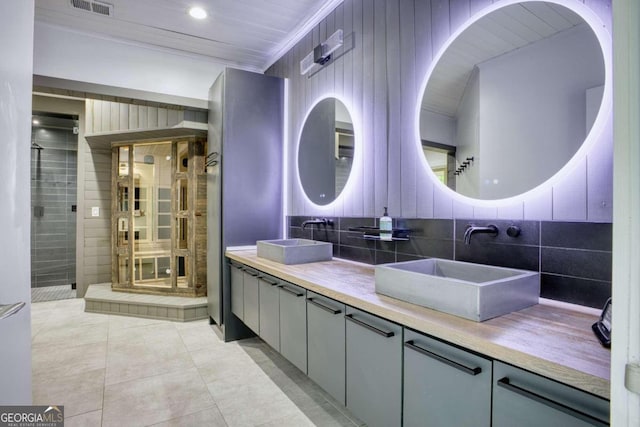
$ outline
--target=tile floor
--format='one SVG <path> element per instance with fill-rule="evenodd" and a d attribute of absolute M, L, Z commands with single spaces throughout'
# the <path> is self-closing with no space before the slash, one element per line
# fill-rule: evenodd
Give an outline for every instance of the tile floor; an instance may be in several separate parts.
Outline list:
<path fill-rule="evenodd" d="M 219 339 L 206 320 L 184 323 L 99 314 L 85 313 L 83 299 L 32 303 L 32 347 L 33 403 L 43 405 L 56 404 L 65 406 L 65 426 L 265 426 L 354 426 L 362 424 L 297 369 L 258 338 L 226 343 Z"/>
<path fill-rule="evenodd" d="M 65 299 L 76 298 L 76 290 L 72 289 L 71 285 L 63 285 L 59 286 L 54 286 L 35 288 L 31 288 L 32 302 L 40 302 L 58 300 Z"/>

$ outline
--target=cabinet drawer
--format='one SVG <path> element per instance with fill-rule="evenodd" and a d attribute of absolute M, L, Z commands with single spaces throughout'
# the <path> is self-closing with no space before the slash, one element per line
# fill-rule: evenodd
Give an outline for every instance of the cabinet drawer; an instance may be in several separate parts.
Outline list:
<path fill-rule="evenodd" d="M 555 426 L 560 427 L 605 426 L 609 425 L 609 402 L 603 399 L 518 368 L 496 361 L 494 365 L 493 380 L 493 425 L 502 427 L 513 426 Z"/>
<path fill-rule="evenodd" d="M 402 326 L 347 306 L 346 324 L 346 406 L 359 418 L 370 427 L 401 426 L 402 366 Z"/>
<path fill-rule="evenodd" d="M 344 406 L 345 400 L 345 305 L 329 298 L 307 291 L 307 299 L 308 363 L 308 376 Z"/>
<path fill-rule="evenodd" d="M 273 277 L 263 274 L 259 279 L 259 317 L 260 329 L 259 334 L 261 338 L 275 350 L 280 351 L 280 322 L 279 287 L 280 281 Z"/>
<path fill-rule="evenodd" d="M 404 334 L 404 426 L 408 427 L 425 425 L 446 427 L 450 426 L 489 427 L 491 423 L 491 397 L 492 361 L 477 355 L 406 328 Z"/>
<path fill-rule="evenodd" d="M 243 283 L 244 279 L 243 274 L 243 265 L 232 263 L 230 264 L 231 308 L 232 313 L 242 320 L 244 317 L 244 300 Z"/>
<path fill-rule="evenodd" d="M 306 374 L 307 372 L 307 330 L 306 307 L 306 290 L 302 288 L 287 282 L 281 281 L 279 287 L 280 321 L 280 350 L 281 354 Z"/>
<path fill-rule="evenodd" d="M 254 333 L 259 334 L 259 286 L 258 282 L 259 272 L 245 266 L 243 273 L 243 321 Z"/>

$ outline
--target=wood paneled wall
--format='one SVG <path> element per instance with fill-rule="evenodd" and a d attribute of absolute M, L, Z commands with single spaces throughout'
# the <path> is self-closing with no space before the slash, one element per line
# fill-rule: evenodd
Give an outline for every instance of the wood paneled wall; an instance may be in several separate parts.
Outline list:
<path fill-rule="evenodd" d="M 522 197 L 508 204 L 470 203 L 460 200 L 433 183 L 415 142 L 415 112 L 422 95 L 418 93 L 433 57 L 453 33 L 472 16 L 495 3 L 506 3 L 502 0 L 346 0 L 266 72 L 267 74 L 288 78 L 288 110 L 287 215 L 381 216 L 384 206 L 389 206 L 389 214 L 395 217 L 442 218 L 486 218 L 610 222 L 612 209 L 612 135 L 610 122 L 589 153 L 576 167 L 554 186 L 527 198 Z M 360 131 L 362 163 L 356 164 L 348 187 L 338 202 L 328 207 L 316 207 L 307 200 L 297 177 L 296 146 L 305 116 L 316 100 L 333 94 L 338 95 L 348 106 Z M 337 29 L 343 29 L 346 41 L 353 37 L 353 48 L 310 77 L 300 75 L 299 62 Z M 600 18 L 609 32 L 611 28 L 611 0 L 566 0 L 592 12 Z"/>
<path fill-rule="evenodd" d="M 96 147 L 90 148 L 83 137 L 79 142 L 78 153 L 79 162 L 78 173 L 78 229 L 76 246 L 78 253 L 77 264 L 78 262 L 77 287 L 79 296 L 83 296 L 88 284 L 103 283 L 111 281 L 111 156 L 111 147 L 98 148 Z M 99 217 L 92 217 L 92 207 L 99 207 Z"/>
<path fill-rule="evenodd" d="M 87 134 L 143 129 L 165 128 L 176 125 L 185 119 L 185 111 L 180 109 L 169 109 L 160 107 L 96 100 L 87 100 L 87 113 L 86 130 Z"/>

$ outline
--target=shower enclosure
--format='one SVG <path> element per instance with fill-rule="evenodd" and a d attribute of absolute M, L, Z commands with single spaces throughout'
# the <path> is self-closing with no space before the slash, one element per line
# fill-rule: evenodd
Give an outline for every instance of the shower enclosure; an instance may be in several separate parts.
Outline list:
<path fill-rule="evenodd" d="M 144 142 L 118 144 L 113 148 L 112 197 L 112 289 L 118 291 L 189 296 L 206 296 L 206 202 L 205 141 L 197 138 L 170 141 Z"/>
<path fill-rule="evenodd" d="M 33 302 L 75 297 L 76 263 L 77 148 L 78 144 L 78 137 L 74 130 L 78 125 L 78 116 L 42 111 L 33 111 L 32 122 L 31 147 L 31 278 L 32 298 Z"/>

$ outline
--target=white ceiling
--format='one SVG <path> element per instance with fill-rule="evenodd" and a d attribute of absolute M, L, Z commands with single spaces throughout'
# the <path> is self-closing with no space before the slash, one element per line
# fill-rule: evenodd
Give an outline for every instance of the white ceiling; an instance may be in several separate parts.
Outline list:
<path fill-rule="evenodd" d="M 501 8 L 485 16 L 474 23 L 460 35 L 442 56 L 429 79 L 421 108 L 434 112 L 455 117 L 469 78 L 475 65 L 549 37 L 578 25 L 586 23 L 581 17 L 566 7 L 546 2 L 525 2 Z"/>
<path fill-rule="evenodd" d="M 72 8 L 69 0 L 35 0 L 35 17 L 36 21 L 90 33 L 207 56 L 223 64 L 256 71 L 263 71 L 285 53 L 315 25 L 344 0 L 104 0 L 113 6 L 112 17 Z M 199 21 L 190 17 L 187 12 L 191 5 L 203 6 L 210 14 L 205 20 Z"/>

